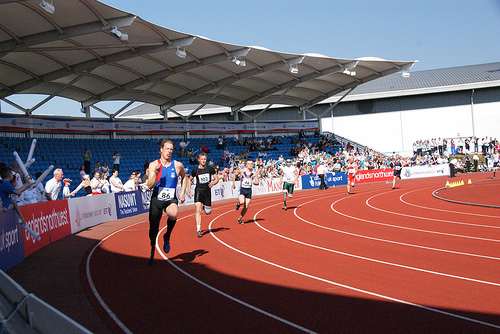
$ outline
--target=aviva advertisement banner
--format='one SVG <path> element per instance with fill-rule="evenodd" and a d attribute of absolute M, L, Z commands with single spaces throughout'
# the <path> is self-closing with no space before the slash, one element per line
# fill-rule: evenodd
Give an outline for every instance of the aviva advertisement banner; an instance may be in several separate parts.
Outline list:
<path fill-rule="evenodd" d="M 410 167 L 403 167 L 401 174 L 401 179 L 411 179 L 427 177 L 450 175 L 450 170 L 449 165 L 445 164 L 439 165 L 420 166 Z"/>
<path fill-rule="evenodd" d="M 76 198 L 72 198 L 67 200 L 71 219 L 71 233 L 76 233 L 84 229 L 109 221 L 117 219 L 115 200 L 115 196 L 112 194 L 102 194 L 95 196 L 88 196 Z"/>

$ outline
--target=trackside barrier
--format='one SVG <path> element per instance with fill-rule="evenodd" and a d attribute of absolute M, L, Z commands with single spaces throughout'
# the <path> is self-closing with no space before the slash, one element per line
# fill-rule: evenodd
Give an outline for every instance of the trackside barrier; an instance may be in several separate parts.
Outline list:
<path fill-rule="evenodd" d="M 328 187 L 334 186 L 345 185 L 347 184 L 347 174 L 339 172 L 333 173 L 326 173 L 325 178 L 325 182 Z M 319 188 L 320 184 L 320 178 L 315 175 L 304 175 L 300 177 L 301 179 L 301 189 L 310 189 Z"/>
<path fill-rule="evenodd" d="M 0 315 L 1 321 L 0 328 L 0 332 L 5 333 L 73 333 L 77 334 L 82 333 L 92 333 L 85 328 L 32 294 L 29 294 L 13 280 L 0 269 Z"/>
<path fill-rule="evenodd" d="M 8 270 L 21 262 L 24 258 L 23 237 L 23 233 L 21 225 L 17 223 L 17 215 L 13 209 L 10 209 L 4 213 L 0 210 L 0 268 L 3 270 Z"/>
<path fill-rule="evenodd" d="M 384 169 L 362 170 L 356 173 L 355 179 L 355 183 L 380 182 L 378 181 L 392 181 L 394 172 L 393 168 L 388 168 Z"/>
<path fill-rule="evenodd" d="M 438 165 L 421 166 L 409 167 L 405 167 L 402 169 L 401 178 L 404 179 L 410 179 L 439 176 L 450 175 L 450 169 L 448 164 L 442 164 Z"/>
<path fill-rule="evenodd" d="M 115 203 L 115 194 L 102 194 L 95 196 L 88 196 L 76 198 L 72 198 L 68 200 L 69 215 L 71 224 L 71 233 L 73 234 L 90 227 L 109 221 L 116 220 L 117 218 L 117 209 Z"/>
<path fill-rule="evenodd" d="M 31 234 L 23 230 L 23 240 L 25 257 L 37 250 L 53 242 L 71 234 L 70 218 L 67 200 L 59 200 L 57 201 L 49 201 L 26 205 L 21 206 L 20 208 L 27 225 L 42 238 L 38 242 Z"/>
<path fill-rule="evenodd" d="M 139 191 L 111 194 L 106 194 L 38 203 L 21 206 L 21 211 L 30 228 L 40 235 L 41 240 L 37 240 L 17 223 L 18 218 L 13 209 L 0 213 L 0 270 L 6 271 L 18 264 L 28 255 L 50 243 L 87 228 L 109 221 L 148 212 L 151 191 Z M 402 179 L 445 175 L 449 175 L 449 165 L 439 165 L 437 166 L 403 168 L 402 173 Z M 219 183 L 212 188 L 212 201 L 216 201 L 238 197 L 240 182 L 235 182 L 235 189 L 231 188 L 233 183 L 229 181 Z M 356 174 L 356 183 L 392 180 L 393 169 L 360 171 Z M 253 193 L 257 195 L 281 192 L 282 188 L 279 178 L 260 180 L 259 186 L 253 186 Z M 300 176 L 295 185 L 295 190 L 319 188 L 320 183 L 319 177 L 311 175 Z M 338 186 L 347 184 L 347 173 L 327 173 L 325 179 L 327 186 Z M 191 187 L 191 197 L 185 196 L 186 202 L 180 205 L 193 204 L 194 186 Z M 43 301 L 30 303 L 32 309 L 37 309 Z M 40 313 L 45 312 L 46 307 L 42 305 Z"/>

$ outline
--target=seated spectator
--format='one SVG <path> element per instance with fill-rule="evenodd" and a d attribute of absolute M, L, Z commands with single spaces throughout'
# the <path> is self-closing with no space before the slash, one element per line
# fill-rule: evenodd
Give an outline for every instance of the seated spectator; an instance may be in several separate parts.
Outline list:
<path fill-rule="evenodd" d="M 122 181 L 118 177 L 119 170 L 113 170 L 112 173 L 112 175 L 109 180 L 111 193 L 112 192 L 115 193 L 124 191 L 124 187 Z"/>
<path fill-rule="evenodd" d="M 130 177 L 123 186 L 124 187 L 124 191 L 127 192 L 138 190 L 138 185 L 137 187 L 138 182 L 138 178 L 136 177 L 136 173 L 135 171 L 130 174 Z"/>

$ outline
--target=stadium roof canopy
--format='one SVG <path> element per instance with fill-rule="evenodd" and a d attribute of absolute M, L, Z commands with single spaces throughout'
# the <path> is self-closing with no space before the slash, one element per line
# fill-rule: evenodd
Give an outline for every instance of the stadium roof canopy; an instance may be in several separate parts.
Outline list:
<path fill-rule="evenodd" d="M 388 61 L 376 58 L 342 59 L 313 54 L 293 54 L 273 51 L 258 47 L 233 45 L 175 31 L 153 24 L 134 15 L 93 0 L 69 0 L 53 2 L 49 0 L 0 0 L 0 98 L 9 102 L 7 97 L 16 94 L 44 94 L 48 96 L 41 104 L 57 96 L 81 102 L 83 109 L 92 106 L 110 118 L 115 118 L 134 102 L 143 102 L 159 106 L 164 111 L 181 104 L 199 104 L 193 114 L 207 104 L 224 106 L 238 110 L 249 105 L 268 105 L 277 104 L 307 108 L 341 92 L 378 78 L 397 72 L 410 70 L 414 61 Z M 111 115 L 96 106 L 99 101 L 130 101 L 123 107 Z M 30 116 L 39 105 L 25 112 Z"/>

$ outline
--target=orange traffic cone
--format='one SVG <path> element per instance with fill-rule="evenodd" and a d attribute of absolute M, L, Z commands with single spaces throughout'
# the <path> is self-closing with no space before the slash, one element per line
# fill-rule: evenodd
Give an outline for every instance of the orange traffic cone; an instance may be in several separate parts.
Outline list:
<path fill-rule="evenodd" d="M 449 181 L 447 181 L 445 187 L 445 188 L 449 189 L 450 187 L 451 189 Z"/>

